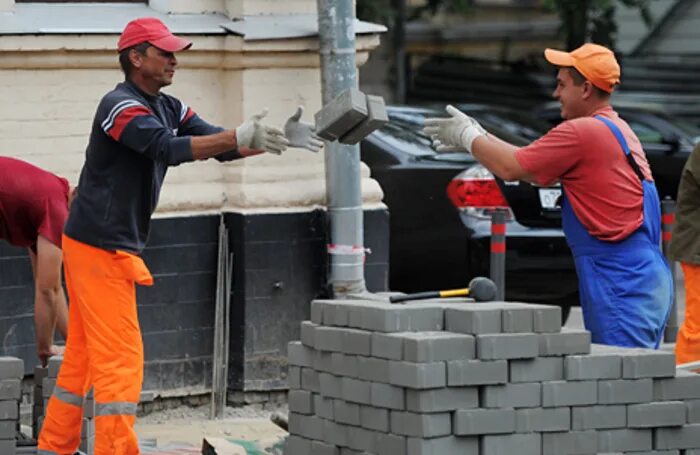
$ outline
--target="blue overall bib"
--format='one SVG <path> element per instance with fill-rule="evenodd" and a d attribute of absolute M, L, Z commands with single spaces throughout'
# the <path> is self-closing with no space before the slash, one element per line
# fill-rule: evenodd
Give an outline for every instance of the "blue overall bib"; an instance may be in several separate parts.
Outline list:
<path fill-rule="evenodd" d="M 643 192 L 643 224 L 623 241 L 605 242 L 591 236 L 578 219 L 565 195 L 562 199 L 562 219 L 565 236 L 573 254 L 579 282 L 579 291 L 585 326 L 591 333 L 593 343 L 631 347 L 657 348 L 662 340 L 665 325 L 672 306 L 673 284 L 670 270 L 660 248 L 660 205 L 657 191 L 653 182 L 646 180 L 630 152 L 623 134 L 615 124 L 605 117 L 595 116 L 599 120 L 604 122 L 613 133 L 642 184 Z"/>

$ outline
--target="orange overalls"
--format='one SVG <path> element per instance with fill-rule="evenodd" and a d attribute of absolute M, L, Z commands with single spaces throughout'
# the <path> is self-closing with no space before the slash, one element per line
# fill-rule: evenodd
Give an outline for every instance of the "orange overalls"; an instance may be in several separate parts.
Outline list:
<path fill-rule="evenodd" d="M 133 429 L 143 378 L 143 347 L 136 306 L 135 284 L 152 285 L 153 279 L 142 259 L 135 255 L 121 251 L 113 252 L 96 248 L 63 235 L 64 272 L 69 296 L 69 334 L 63 360 L 54 391 L 49 402 L 38 445 L 37 455 L 72 455 L 77 451 L 80 443 L 83 408 L 83 401 L 90 387 L 94 387 L 95 409 L 95 455 L 139 455 L 138 440 Z"/>
<path fill-rule="evenodd" d="M 675 350 L 677 364 L 700 361 L 700 266 L 684 262 L 681 262 L 684 276 L 686 296 L 685 297 L 685 316 L 677 338 Z"/>

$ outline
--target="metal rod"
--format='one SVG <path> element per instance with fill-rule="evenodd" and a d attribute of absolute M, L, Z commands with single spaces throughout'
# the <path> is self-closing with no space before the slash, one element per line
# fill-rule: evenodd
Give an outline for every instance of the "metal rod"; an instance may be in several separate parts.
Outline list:
<path fill-rule="evenodd" d="M 490 250 L 490 275 L 491 279 L 495 284 L 497 288 L 496 299 L 501 301 L 505 299 L 505 276 L 506 272 L 505 268 L 506 246 L 506 227 L 505 223 L 506 213 L 503 209 L 495 209 L 492 214 Z"/>
<path fill-rule="evenodd" d="M 672 276 L 672 280 L 674 288 L 672 308 L 664 332 L 664 340 L 667 342 L 676 342 L 677 337 L 679 330 L 679 326 L 677 304 L 677 293 L 675 289 L 676 283 L 676 268 L 675 263 L 670 255 L 670 245 L 673 226 L 675 221 L 676 203 L 670 197 L 666 197 L 661 203 L 662 221 L 662 251 L 668 263 Z"/>

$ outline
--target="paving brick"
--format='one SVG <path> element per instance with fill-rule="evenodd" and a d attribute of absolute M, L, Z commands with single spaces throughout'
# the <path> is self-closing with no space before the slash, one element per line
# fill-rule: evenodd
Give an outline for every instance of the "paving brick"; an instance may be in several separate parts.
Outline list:
<path fill-rule="evenodd" d="M 612 429 L 625 428 L 627 425 L 627 409 L 625 405 L 613 405 L 609 406 L 597 405 L 595 406 L 573 407 L 571 410 L 571 429 L 576 430 L 605 429 Z"/>
<path fill-rule="evenodd" d="M 0 421 L 0 440 L 14 439 L 17 434 L 17 422 L 13 420 L 7 420 L 5 421 Z"/>
<path fill-rule="evenodd" d="M 407 438 L 407 451 L 408 455 L 479 455 L 479 441 L 477 437 L 462 437 L 449 436 L 429 439 L 419 438 Z"/>
<path fill-rule="evenodd" d="M 511 359 L 532 358 L 537 357 L 539 351 L 537 334 L 486 334 L 477 336 L 477 358 L 484 360 Z"/>
<path fill-rule="evenodd" d="M 18 401 L 14 400 L 8 400 L 4 401 L 0 401 L 0 420 L 17 420 L 19 417 L 19 405 Z"/>
<path fill-rule="evenodd" d="M 310 368 L 314 368 L 314 350 L 302 344 L 301 341 L 293 341 L 288 344 L 288 363 L 293 366 L 297 366 Z"/>
<path fill-rule="evenodd" d="M 700 400 L 686 400 L 685 402 L 687 409 L 687 423 L 700 423 Z"/>
<path fill-rule="evenodd" d="M 309 455 L 339 455 L 340 449 L 334 445 L 331 445 L 324 442 L 316 441 L 311 441 Z"/>
<path fill-rule="evenodd" d="M 21 380 L 17 379 L 7 379 L 5 380 L 0 380 L 0 400 L 19 400 L 21 397 Z"/>
<path fill-rule="evenodd" d="M 24 364 L 22 360 L 18 358 L 12 357 L 0 357 L 0 380 L 11 379 L 22 379 L 24 375 Z"/>
<path fill-rule="evenodd" d="M 390 417 L 389 410 L 370 406 L 360 406 L 360 425 L 367 429 L 387 433 L 390 429 Z"/>
<path fill-rule="evenodd" d="M 377 435 L 376 442 L 376 447 L 377 455 L 407 455 L 407 437 L 393 434 L 380 434 Z"/>
<path fill-rule="evenodd" d="M 488 408 L 520 408 L 537 407 L 541 406 L 542 388 L 540 383 L 511 383 L 503 385 L 495 385 L 480 387 L 480 401 L 481 407 Z"/>
<path fill-rule="evenodd" d="M 0 452 L 4 455 L 14 455 L 17 453 L 17 449 L 15 445 L 15 440 L 2 440 L 4 441 L 0 441 Z"/>
<path fill-rule="evenodd" d="M 326 443 L 338 446 L 347 446 L 347 437 L 348 439 L 347 425 L 337 423 L 333 421 L 322 419 L 322 430 L 324 438 L 323 439 Z"/>
<path fill-rule="evenodd" d="M 324 300 L 312 300 L 310 307 L 310 321 L 315 324 L 319 325 L 323 324 L 323 310 L 326 304 Z"/>
<path fill-rule="evenodd" d="M 355 355 L 368 356 L 371 354 L 371 332 L 365 330 L 353 329 L 342 329 L 342 351 L 347 354 Z"/>
<path fill-rule="evenodd" d="M 517 359 L 509 361 L 509 373 L 510 382 L 514 383 L 525 382 L 536 382 L 564 380 L 564 359 L 561 357 L 540 357 L 532 359 Z"/>
<path fill-rule="evenodd" d="M 320 110 L 315 113 L 315 123 L 317 132 L 322 138 L 332 141 L 339 139 L 367 118 L 368 114 L 366 97 L 362 92 L 355 88 L 351 88 L 343 91 L 323 106 Z"/>
<path fill-rule="evenodd" d="M 552 305 L 528 304 L 533 310 L 533 331 L 536 333 L 556 333 L 561 331 L 562 327 L 562 316 L 561 307 Z"/>
<path fill-rule="evenodd" d="M 319 326 L 314 331 L 314 345 L 317 350 L 336 352 L 343 352 L 343 328 L 337 327 Z"/>
<path fill-rule="evenodd" d="M 331 366 L 332 370 L 331 373 L 338 376 L 351 377 L 359 377 L 360 374 L 359 369 L 359 360 L 358 356 L 344 354 L 342 353 L 331 353 Z"/>
<path fill-rule="evenodd" d="M 549 407 L 574 406 L 592 405 L 597 403 L 597 385 L 595 381 L 578 381 L 574 382 L 558 381 L 542 382 L 542 407 Z"/>
<path fill-rule="evenodd" d="M 456 308 L 445 309 L 445 329 L 450 332 L 462 333 L 475 335 L 479 334 L 498 333 L 502 333 L 502 308 L 497 306 L 492 306 L 479 304 L 477 305 L 467 305 Z"/>
<path fill-rule="evenodd" d="M 532 333 L 534 329 L 533 322 L 533 310 L 525 304 L 513 304 L 509 305 L 505 305 L 502 311 L 502 333 Z"/>
<path fill-rule="evenodd" d="M 363 404 L 371 404 L 371 383 L 368 381 L 364 381 L 352 378 L 342 378 L 342 397 L 345 401 Z"/>
<path fill-rule="evenodd" d="M 611 452 L 620 451 L 624 452 L 633 451 L 641 451 L 653 449 L 652 434 L 652 430 L 648 429 L 617 429 L 613 430 L 598 431 L 598 452 Z"/>
<path fill-rule="evenodd" d="M 334 420 L 334 399 L 324 397 L 316 393 L 313 398 L 314 400 L 314 410 L 316 415 L 324 419 L 330 420 Z"/>
<path fill-rule="evenodd" d="M 654 439 L 655 449 L 696 449 L 700 448 L 700 424 L 693 424 L 680 427 L 667 427 L 654 429 Z"/>
<path fill-rule="evenodd" d="M 307 391 L 316 393 L 320 393 L 320 378 L 319 373 L 312 369 L 308 368 L 301 368 L 301 388 Z"/>
<path fill-rule="evenodd" d="M 355 403 L 347 402 L 343 400 L 333 400 L 333 410 L 334 420 L 339 423 L 359 426 L 361 421 L 360 410 L 360 405 Z"/>
<path fill-rule="evenodd" d="M 451 413 L 444 413 L 422 414 L 399 411 L 391 411 L 390 419 L 391 423 L 391 432 L 395 434 L 413 437 L 429 438 L 448 435 L 452 433 Z"/>
<path fill-rule="evenodd" d="M 347 429 L 348 436 L 347 443 L 348 447 L 357 450 L 361 452 L 374 453 L 376 449 L 376 441 L 377 433 L 367 429 L 356 426 L 349 426 Z"/>
<path fill-rule="evenodd" d="M 357 359 L 357 375 L 359 379 L 375 382 L 389 383 L 390 379 L 389 370 L 389 361 L 386 359 L 358 356 Z"/>
<path fill-rule="evenodd" d="M 324 430 L 323 423 L 323 419 L 316 416 L 309 416 L 293 413 L 289 413 L 289 433 L 293 435 L 300 436 L 308 439 L 323 440 Z"/>
<path fill-rule="evenodd" d="M 654 400 L 662 401 L 677 400 L 700 399 L 700 375 L 683 370 L 678 370 L 675 378 L 664 378 L 654 380 L 653 389 L 653 396 Z"/>
<path fill-rule="evenodd" d="M 293 412 L 307 415 L 314 414 L 313 394 L 310 392 L 302 390 L 290 390 L 288 394 L 288 404 L 290 412 Z"/>
<path fill-rule="evenodd" d="M 301 367 L 289 366 L 288 368 L 287 379 L 288 385 L 290 389 L 297 389 L 301 388 Z"/>
<path fill-rule="evenodd" d="M 475 408 L 479 407 L 479 391 L 477 387 L 448 387 L 424 390 L 414 390 L 410 389 L 406 390 L 406 410 L 421 413 L 430 413 Z"/>
<path fill-rule="evenodd" d="M 676 375 L 676 368 L 675 355 L 671 352 L 647 349 L 634 349 L 622 356 L 623 378 L 650 378 L 673 377 Z"/>
<path fill-rule="evenodd" d="M 371 405 L 379 407 L 397 410 L 405 410 L 405 389 L 400 387 L 390 385 L 381 383 L 371 383 L 370 389 L 371 399 Z"/>
<path fill-rule="evenodd" d="M 542 433 L 542 455 L 587 455 L 594 454 L 598 451 L 597 446 L 597 432 L 593 430 L 581 431 Z"/>
<path fill-rule="evenodd" d="M 345 301 L 332 300 L 327 302 L 323 309 L 323 325 L 345 327 L 349 325 L 349 310 L 351 306 L 360 305 L 367 305 L 367 303 L 353 301 L 352 303 Z"/>
<path fill-rule="evenodd" d="M 604 380 L 598 382 L 598 402 L 601 404 L 622 404 L 643 403 L 652 401 L 654 384 L 652 379 L 639 379 L 631 380 Z"/>
<path fill-rule="evenodd" d="M 494 435 L 484 435 L 481 441 L 480 455 L 497 455 L 508 454 L 529 455 L 540 455 L 542 452 L 542 436 L 538 433 L 532 433 L 528 434 Z"/>
<path fill-rule="evenodd" d="M 587 355 L 573 355 L 565 357 L 565 379 L 570 380 L 614 379 L 622 378 L 622 362 L 620 354 L 601 349 L 595 343 L 591 347 L 591 353 Z"/>
<path fill-rule="evenodd" d="M 466 386 L 496 384 L 505 384 L 508 380 L 508 362 L 504 360 L 487 361 L 477 360 L 461 360 L 447 362 L 447 386 Z"/>
<path fill-rule="evenodd" d="M 446 386 L 447 382 L 446 377 L 446 366 L 445 362 L 418 363 L 393 361 L 389 361 L 389 381 L 391 384 L 415 389 L 422 389 L 442 387 Z"/>
<path fill-rule="evenodd" d="M 332 358 L 335 353 L 317 350 L 314 353 L 314 369 L 318 372 L 324 372 L 334 374 L 333 363 Z"/>
<path fill-rule="evenodd" d="M 515 410 L 516 418 L 516 427 L 515 431 L 518 433 L 543 432 L 547 432 L 568 431 L 571 426 L 571 409 L 568 407 L 560 408 L 533 408 L 519 409 Z"/>
<path fill-rule="evenodd" d="M 407 332 L 438 331 L 443 329 L 443 309 L 438 306 L 419 306 L 387 304 L 375 302 L 371 305 L 358 305 L 349 307 L 349 323 L 352 327 L 367 330 L 381 332 Z"/>
<path fill-rule="evenodd" d="M 49 378 L 45 378 L 42 382 L 42 391 L 44 398 L 47 398 L 51 396 L 53 392 L 54 387 L 55 389 L 56 378 L 55 378 L 47 377 Z"/>
<path fill-rule="evenodd" d="M 686 404 L 680 401 L 671 401 L 667 402 L 661 402 L 630 405 L 627 406 L 627 426 L 631 428 L 644 428 L 674 426 L 681 426 L 686 423 Z"/>
<path fill-rule="evenodd" d="M 474 409 L 470 410 L 458 410 L 454 412 L 453 419 L 453 431 L 455 435 L 467 436 L 489 434 L 513 433 L 515 430 L 515 411 L 512 409 Z"/>
<path fill-rule="evenodd" d="M 326 373 L 319 373 L 319 379 L 320 387 L 319 393 L 325 397 L 343 399 L 343 395 L 342 378 L 337 376 Z"/>
<path fill-rule="evenodd" d="M 591 338 L 590 332 L 579 329 L 571 329 L 564 327 L 560 333 L 549 333 L 539 334 L 539 356 L 557 356 L 581 354 L 587 354 L 590 352 Z"/>
<path fill-rule="evenodd" d="M 391 360 L 403 360 L 403 336 L 406 334 L 402 332 L 396 333 L 376 333 L 372 333 L 371 344 L 371 356 Z"/>
<path fill-rule="evenodd" d="M 470 335 L 445 332 L 422 332 L 418 333 L 409 333 L 404 335 L 404 351 L 403 360 L 411 362 L 429 362 L 453 360 L 471 359 L 475 357 L 475 341 L 474 337 Z"/>
<path fill-rule="evenodd" d="M 320 326 L 310 321 L 302 321 L 300 325 L 300 339 L 302 344 L 311 348 L 314 348 L 315 344 L 315 328 Z"/>

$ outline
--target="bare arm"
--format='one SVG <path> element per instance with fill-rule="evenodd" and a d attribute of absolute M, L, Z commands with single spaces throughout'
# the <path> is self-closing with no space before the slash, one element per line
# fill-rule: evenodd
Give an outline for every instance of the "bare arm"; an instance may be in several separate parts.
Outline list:
<path fill-rule="evenodd" d="M 54 329 L 57 328 L 64 338 L 67 339 L 68 312 L 65 294 L 61 282 L 62 250 L 43 236 L 39 236 L 37 242 L 37 255 L 30 251 L 30 257 L 33 268 L 35 280 L 35 326 L 38 356 L 44 366 L 50 356 L 58 353 L 53 344 Z"/>
<path fill-rule="evenodd" d="M 515 157 L 515 152 L 519 148 L 490 134 L 489 135 L 477 137 L 473 142 L 471 151 L 473 155 L 480 163 L 494 174 L 500 178 L 507 181 L 513 181 L 517 180 L 532 181 L 532 177 L 525 171 Z"/>

